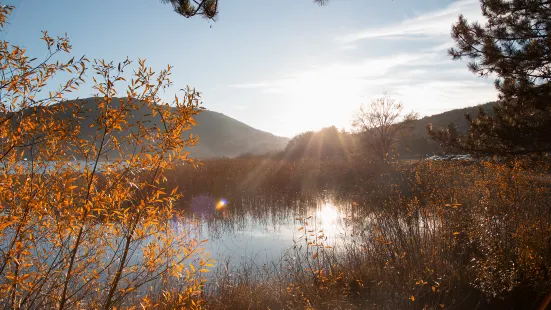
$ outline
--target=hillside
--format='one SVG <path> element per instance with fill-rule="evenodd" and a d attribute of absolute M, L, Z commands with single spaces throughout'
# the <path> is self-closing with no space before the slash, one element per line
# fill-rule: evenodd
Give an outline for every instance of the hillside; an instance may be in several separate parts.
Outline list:
<path fill-rule="evenodd" d="M 453 152 L 453 150 L 446 150 L 440 146 L 438 142 L 434 141 L 428 134 L 427 125 L 431 123 L 434 129 L 446 129 L 450 123 L 455 123 L 458 132 L 467 132 L 469 125 L 464 114 L 469 113 L 475 119 L 478 114 L 479 107 L 482 106 L 489 115 L 493 114 L 492 106 L 496 103 L 490 102 L 479 106 L 469 107 L 447 111 L 442 113 L 424 117 L 418 120 L 413 123 L 413 129 L 411 133 L 411 138 L 398 146 L 398 153 L 408 157 L 414 157 L 423 156 L 445 152 Z"/>
<path fill-rule="evenodd" d="M 195 117 L 197 124 L 190 132 L 199 137 L 200 143 L 189 150 L 192 156 L 198 158 L 227 157 L 236 157 L 244 154 L 253 155 L 259 155 L 269 153 L 274 153 L 284 150 L 288 153 L 293 147 L 288 146 L 289 139 L 259 130 L 218 112 L 204 110 Z M 398 145 L 398 153 L 407 156 L 416 156 L 437 153 L 444 151 L 438 144 L 428 136 L 427 125 L 432 124 L 435 129 L 446 128 L 452 121 L 457 127 L 459 132 L 466 132 L 469 124 L 465 118 L 465 113 L 470 113 L 475 119 L 478 112 L 479 106 L 452 110 L 442 113 L 424 117 L 414 122 L 411 138 Z M 75 103 L 83 110 L 78 114 L 82 117 L 81 124 L 81 137 L 87 137 L 91 136 L 93 129 L 88 127 L 97 116 L 97 110 L 93 108 L 95 103 L 92 97 L 75 101 L 67 101 L 61 104 L 68 106 Z M 149 110 L 143 108 L 133 113 L 132 118 L 137 119 L 148 119 L 154 125 L 160 126 L 161 122 L 158 117 L 152 117 Z M 491 108 L 493 103 L 487 103 L 482 105 L 489 114 L 493 112 Z M 58 117 L 65 119 L 71 117 L 71 113 L 67 111 Z M 324 142 L 329 138 L 325 137 Z M 285 157 L 294 157 L 289 155 Z"/>
<path fill-rule="evenodd" d="M 221 157 L 234 157 L 244 153 L 259 154 L 263 154 L 269 152 L 279 151 L 285 147 L 289 139 L 284 137 L 279 137 L 272 134 L 254 128 L 225 115 L 214 111 L 204 110 L 195 117 L 197 124 L 190 132 L 199 137 L 199 144 L 189 150 L 192 156 L 198 158 Z M 67 101 L 59 104 L 70 106 L 75 103 L 81 108 L 80 117 L 82 117 L 80 134 L 83 138 L 91 136 L 93 128 L 89 128 L 90 125 L 97 116 L 98 110 L 93 108 L 95 103 L 93 98 L 88 98 L 75 101 Z M 161 121 L 159 117 L 152 117 L 150 112 L 146 107 L 133 112 L 132 119 L 146 119 L 154 126 L 161 127 Z M 61 115 L 56 116 L 63 119 L 71 118 L 71 112 L 67 111 Z M 115 98 L 112 102 L 119 102 Z"/>
<path fill-rule="evenodd" d="M 479 106 L 475 106 L 473 107 L 469 107 L 447 111 L 442 113 L 424 117 L 414 122 L 413 134 L 419 136 L 427 136 L 427 125 L 432 124 L 435 129 L 445 128 L 452 122 L 456 125 L 459 132 L 466 132 L 468 129 L 468 123 L 464 115 L 468 113 L 472 115 L 473 119 L 477 117 Z M 490 116 L 493 112 L 492 105 L 495 103 L 490 102 L 481 105 Z"/>
<path fill-rule="evenodd" d="M 282 150 L 290 139 L 284 137 L 280 137 L 254 128 L 221 113 L 207 110 L 202 112 L 196 117 L 197 125 L 191 132 L 198 135 L 201 143 L 192 150 L 192 154 L 201 157 L 221 157 L 219 156 L 234 157 L 245 153 L 256 154 L 262 154 Z"/>

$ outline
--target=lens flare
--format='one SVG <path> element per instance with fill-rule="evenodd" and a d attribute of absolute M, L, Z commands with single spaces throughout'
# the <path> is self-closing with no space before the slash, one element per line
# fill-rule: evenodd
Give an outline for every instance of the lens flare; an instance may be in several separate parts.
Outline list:
<path fill-rule="evenodd" d="M 224 199 L 220 199 L 216 205 L 215 208 L 217 210 L 221 210 L 225 208 L 227 204 L 227 201 Z"/>

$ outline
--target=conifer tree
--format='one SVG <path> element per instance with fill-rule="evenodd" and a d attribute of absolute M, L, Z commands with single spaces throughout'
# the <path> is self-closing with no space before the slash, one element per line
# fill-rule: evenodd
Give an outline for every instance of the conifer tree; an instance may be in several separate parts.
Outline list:
<path fill-rule="evenodd" d="M 175 12 L 187 18 L 195 16 L 202 16 L 207 19 L 214 20 L 218 15 L 218 10 L 219 0 L 161 0 L 161 2 L 166 3 L 170 3 L 173 7 Z M 317 4 L 322 5 L 326 4 L 330 0 L 312 0 Z"/>
<path fill-rule="evenodd" d="M 429 127 L 431 136 L 445 145 L 456 147 L 474 153 L 495 154 L 505 156 L 536 154 L 551 152 L 551 39 L 549 35 L 551 31 L 551 0 L 481 0 L 481 10 L 487 22 L 483 25 L 477 22 L 469 23 L 462 15 L 452 29 L 451 34 L 456 46 L 448 51 L 454 60 L 465 58 L 470 59 L 469 70 L 480 76 L 496 76 L 495 85 L 500 97 L 494 108 L 494 113 L 489 113 L 481 108 L 476 119 L 467 114 L 470 127 L 466 134 L 452 137 L 449 130 L 436 131 Z"/>

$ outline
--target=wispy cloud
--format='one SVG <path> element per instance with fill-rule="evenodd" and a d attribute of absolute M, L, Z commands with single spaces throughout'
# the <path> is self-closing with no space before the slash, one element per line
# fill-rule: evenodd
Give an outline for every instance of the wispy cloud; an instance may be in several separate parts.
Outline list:
<path fill-rule="evenodd" d="M 449 33 L 451 25 L 456 21 L 459 14 L 463 14 L 471 21 L 482 19 L 478 0 L 459 0 L 444 8 L 419 15 L 413 18 L 382 27 L 368 29 L 345 35 L 331 42 L 342 53 L 331 62 L 297 69 L 281 76 L 270 79 L 230 85 L 233 89 L 245 89 L 249 92 L 259 92 L 281 104 L 276 108 L 294 111 L 279 123 L 277 130 L 288 128 L 296 133 L 305 130 L 316 129 L 330 125 L 348 127 L 353 114 L 361 103 L 365 103 L 387 91 L 394 97 L 403 101 L 407 109 L 412 109 L 423 115 L 439 113 L 452 109 L 475 105 L 496 99 L 496 92 L 490 79 L 480 79 L 469 72 L 464 63 L 452 61 L 444 51 L 454 45 Z M 407 42 L 382 40 L 376 44 L 361 44 L 360 40 L 376 40 L 382 38 L 407 38 Z M 355 48 L 353 57 L 346 50 L 348 46 Z M 367 56 L 373 53 L 374 45 L 378 56 Z M 362 52 L 366 52 L 363 57 L 357 58 Z"/>
<path fill-rule="evenodd" d="M 349 43 L 364 39 L 375 38 L 408 37 L 427 37 L 445 35 L 449 35 L 451 24 L 456 21 L 459 14 L 463 14 L 470 19 L 475 20 L 480 20 L 481 16 L 480 4 L 479 0 L 459 0 L 440 10 L 430 12 L 422 14 L 410 19 L 407 19 L 399 23 L 381 27 L 367 29 L 344 35 L 337 38 L 338 41 Z"/>
<path fill-rule="evenodd" d="M 305 92 L 327 87 L 329 88 L 340 87 L 347 88 L 360 82 L 363 84 L 369 79 L 373 83 L 379 83 L 383 81 L 383 77 L 398 73 L 392 71 L 402 66 L 431 64 L 436 54 L 432 53 L 406 53 L 376 58 L 370 58 L 357 62 L 338 62 L 330 64 L 321 65 L 297 72 L 285 77 L 268 81 L 230 85 L 229 87 L 245 89 L 261 89 L 265 92 L 270 93 L 289 93 L 290 91 Z"/>
<path fill-rule="evenodd" d="M 264 83 L 260 82 L 261 83 L 247 83 L 231 85 L 229 86 L 236 88 L 246 89 L 263 88 L 269 87 L 272 84 L 268 83 Z"/>
<path fill-rule="evenodd" d="M 277 96 L 285 109 L 292 109 L 293 113 L 286 119 L 287 126 L 305 126 L 303 130 L 320 128 L 331 124 L 348 127 L 353 114 L 359 105 L 386 92 L 403 101 L 407 109 L 412 109 L 424 115 L 438 113 L 451 109 L 475 105 L 495 99 L 495 92 L 490 79 L 479 79 L 472 75 L 463 64 L 453 62 L 441 53 L 418 53 L 392 55 L 376 58 L 370 58 L 355 62 L 340 62 L 312 67 L 306 70 L 302 70 L 288 76 L 260 82 L 231 85 L 231 87 L 251 91 L 255 90 L 270 96 Z"/>

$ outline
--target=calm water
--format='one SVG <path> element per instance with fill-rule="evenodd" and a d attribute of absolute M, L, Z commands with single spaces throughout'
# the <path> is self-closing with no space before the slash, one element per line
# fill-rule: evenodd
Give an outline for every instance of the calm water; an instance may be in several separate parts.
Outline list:
<path fill-rule="evenodd" d="M 254 262 L 258 264 L 276 263 L 295 246 L 304 246 L 313 239 L 312 234 L 323 235 L 319 242 L 334 247 L 353 240 L 358 233 L 365 232 L 367 216 L 361 214 L 354 200 L 338 198 L 333 192 L 319 191 L 299 194 L 287 193 L 269 192 L 208 194 L 199 194 L 181 204 L 188 215 L 200 221 L 199 230 L 199 238 L 208 240 L 205 247 L 211 258 L 219 262 L 229 262 L 233 264 L 240 264 L 244 262 Z M 46 173 L 68 169 L 77 172 L 93 168 L 94 163 L 77 160 L 62 163 L 21 161 L 16 164 L 25 172 L 32 168 L 35 173 Z M 98 162 L 98 172 L 104 171 L 110 162 Z M 139 260 L 139 256 L 132 259 Z"/>
<path fill-rule="evenodd" d="M 295 245 L 304 245 L 309 241 L 304 238 L 313 239 L 312 233 L 323 236 L 319 241 L 330 246 L 337 246 L 348 241 L 353 241 L 357 233 L 363 229 L 362 215 L 356 209 L 355 202 L 336 199 L 326 192 L 318 192 L 306 196 L 300 195 L 287 195 L 267 194 L 245 195 L 231 198 L 202 195 L 194 198 L 185 205 L 194 216 L 200 219 L 201 238 L 208 239 L 206 250 L 210 252 L 211 257 L 219 262 L 229 262 L 233 264 L 253 261 L 257 264 L 265 264 L 276 263 Z"/>

